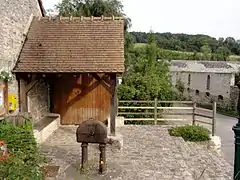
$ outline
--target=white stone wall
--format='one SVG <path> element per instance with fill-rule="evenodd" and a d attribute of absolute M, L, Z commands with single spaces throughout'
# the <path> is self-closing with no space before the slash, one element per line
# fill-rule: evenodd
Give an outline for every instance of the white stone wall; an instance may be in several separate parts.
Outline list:
<path fill-rule="evenodd" d="M 15 64 L 18 58 L 23 43 L 25 38 L 24 34 L 27 33 L 31 20 L 33 16 L 42 16 L 40 8 L 37 0 L 0 0 L 0 28 L 1 26 L 0 35 L 0 69 L 3 69 L 11 71 Z M 9 85 L 9 93 L 18 94 L 18 85 L 16 80 L 13 80 Z"/>
<path fill-rule="evenodd" d="M 221 95 L 226 98 L 230 98 L 231 86 L 234 85 L 234 74 L 230 74 L 212 73 L 203 73 L 185 72 L 172 72 L 172 84 L 175 85 L 176 85 L 177 79 L 181 79 L 185 86 L 185 89 L 189 88 L 192 90 L 198 90 L 203 93 L 209 92 L 211 95 L 216 96 Z M 210 76 L 210 90 L 207 90 L 207 78 L 209 74 Z M 188 77 L 189 73 L 191 76 L 191 82 L 189 86 L 188 84 Z"/>

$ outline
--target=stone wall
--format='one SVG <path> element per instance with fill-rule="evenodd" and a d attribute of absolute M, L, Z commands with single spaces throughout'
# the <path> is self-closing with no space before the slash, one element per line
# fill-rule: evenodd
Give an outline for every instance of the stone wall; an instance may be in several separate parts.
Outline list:
<path fill-rule="evenodd" d="M 234 74 L 220 73 L 216 73 L 188 72 L 172 72 L 172 85 L 176 85 L 177 80 L 180 79 L 184 84 L 184 86 L 187 91 L 188 87 L 189 89 L 194 91 L 194 93 L 197 89 L 198 91 L 205 95 L 207 92 L 212 96 L 217 97 L 220 95 L 224 97 L 224 99 L 230 99 L 231 90 L 231 86 L 235 85 L 234 84 Z M 210 88 L 208 91 L 207 86 L 207 80 L 208 74 L 210 77 Z M 190 85 L 188 81 L 188 80 L 190 74 Z M 194 96 L 194 94 L 191 95 Z"/>
<path fill-rule="evenodd" d="M 22 45 L 24 42 L 25 35 L 27 32 L 33 16 L 42 16 L 40 8 L 37 0 L 0 0 L 0 25 L 1 29 L 0 34 L 0 69 L 8 70 L 11 71 L 14 66 L 17 59 L 21 50 Z M 9 89 L 9 93 L 18 94 L 18 85 L 16 80 L 14 80 L 8 85 Z"/>
<path fill-rule="evenodd" d="M 216 101 L 219 106 L 224 107 L 231 105 L 233 104 L 231 103 L 236 103 L 236 99 L 234 99 L 223 97 L 223 100 L 220 100 L 219 97 L 212 94 L 207 95 L 207 93 L 203 92 L 199 92 L 197 95 L 196 90 L 189 90 L 191 89 L 187 90 L 185 88 L 184 94 L 184 98 L 185 96 L 188 100 L 192 100 L 198 103 L 209 104 L 214 102 L 212 101 Z"/>
<path fill-rule="evenodd" d="M 48 86 L 43 79 L 42 79 L 33 87 L 28 94 L 28 110 L 31 114 L 36 123 L 37 122 L 43 118 L 49 111 L 48 102 Z"/>

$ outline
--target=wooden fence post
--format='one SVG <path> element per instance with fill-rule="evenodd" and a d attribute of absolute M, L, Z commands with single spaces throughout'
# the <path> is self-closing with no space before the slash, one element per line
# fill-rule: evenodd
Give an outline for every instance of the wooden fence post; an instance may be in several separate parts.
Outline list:
<path fill-rule="evenodd" d="M 118 118 L 118 111 L 119 103 L 119 99 L 117 97 L 116 102 L 116 115 Z"/>
<path fill-rule="evenodd" d="M 197 107 L 196 102 L 193 102 L 193 112 L 192 121 L 192 125 L 195 125 L 196 123 L 195 119 L 196 120 L 195 118 L 196 110 L 196 105 Z"/>
<path fill-rule="evenodd" d="M 157 109 L 158 101 L 156 97 L 154 100 L 154 124 L 157 125 L 157 111 L 158 113 Z"/>
<path fill-rule="evenodd" d="M 215 100 L 213 103 L 213 110 L 212 125 L 212 136 L 215 136 L 216 132 L 216 119 L 217 105 Z"/>

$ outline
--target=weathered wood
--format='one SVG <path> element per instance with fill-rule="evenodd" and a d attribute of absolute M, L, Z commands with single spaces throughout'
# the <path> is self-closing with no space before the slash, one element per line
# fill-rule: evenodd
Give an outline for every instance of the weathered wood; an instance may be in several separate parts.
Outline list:
<path fill-rule="evenodd" d="M 193 103 L 193 107 L 192 110 L 193 108 L 192 119 L 192 125 L 195 125 L 195 121 L 196 107 L 196 102 Z"/>
<path fill-rule="evenodd" d="M 203 123 L 206 124 L 211 125 L 213 124 L 205 121 L 197 120 L 195 120 L 195 122 Z"/>
<path fill-rule="evenodd" d="M 93 77 L 94 78 L 98 81 L 99 81 L 102 86 L 108 91 L 110 92 L 108 93 L 112 93 L 111 90 L 111 83 L 109 83 L 111 82 L 107 83 L 108 75 L 104 75 L 104 77 L 102 78 L 96 73 L 91 73 L 91 74 Z"/>
<path fill-rule="evenodd" d="M 1 117 L 5 116 L 8 112 L 8 87 L 6 81 L 1 80 L 0 83 L 0 92 L 2 93 L 2 97 L 1 97 L 2 99 L 2 103 L 4 103 L 0 105 L 0 115 Z"/>
<path fill-rule="evenodd" d="M 207 109 L 196 107 L 196 110 L 198 110 L 212 113 L 213 111 L 214 110 Z"/>
<path fill-rule="evenodd" d="M 26 87 L 26 81 L 24 79 L 20 78 L 19 81 L 19 91 L 20 107 L 20 111 L 23 112 L 27 112 L 28 110 L 27 100 Z"/>
<path fill-rule="evenodd" d="M 120 100 L 119 103 L 154 103 L 154 101 L 149 101 L 135 100 L 128 101 L 122 100 Z M 190 101 L 158 101 L 158 103 L 168 103 L 175 104 L 173 103 L 186 104 L 191 104 L 194 102 Z"/>
<path fill-rule="evenodd" d="M 32 81 L 28 84 L 26 86 L 26 93 L 27 95 L 32 88 L 33 90 L 33 88 L 38 82 L 38 80 L 34 80 Z"/>
<path fill-rule="evenodd" d="M 117 100 L 116 85 L 116 74 L 112 74 L 110 77 L 112 84 L 112 91 L 110 103 L 110 131 L 112 135 L 115 135 L 116 125 L 116 115 L 117 109 L 115 108 L 117 108 L 116 104 Z"/>
<path fill-rule="evenodd" d="M 154 113 L 146 112 L 118 112 L 118 115 L 154 115 Z M 159 112 L 159 114 L 160 114 L 160 113 Z"/>
<path fill-rule="evenodd" d="M 120 99 L 119 103 L 154 103 L 154 101 L 140 101 L 136 100 L 128 101 L 121 101 Z"/>
<path fill-rule="evenodd" d="M 175 104 L 173 103 L 184 104 L 191 104 L 194 102 L 190 101 L 158 101 L 158 103 L 170 103 Z"/>
<path fill-rule="evenodd" d="M 125 107 L 124 107 L 121 106 L 117 108 L 121 109 L 154 109 L 154 107 Z"/>
<path fill-rule="evenodd" d="M 124 121 L 154 121 L 154 118 L 124 118 Z M 179 118 L 167 119 L 163 118 L 158 118 L 157 121 L 182 121 L 185 119 Z"/>
<path fill-rule="evenodd" d="M 216 119 L 217 105 L 215 100 L 213 103 L 213 110 L 212 125 L 212 136 L 215 136 L 216 132 Z"/>
<path fill-rule="evenodd" d="M 213 116 L 209 116 L 201 114 L 195 113 L 195 116 L 198 116 L 206 118 L 213 119 Z"/>
<path fill-rule="evenodd" d="M 89 76 L 82 74 L 75 77 L 71 75 L 68 76 L 64 74 L 61 78 L 53 77 L 52 82 L 53 80 L 53 85 L 51 89 L 52 93 L 52 97 L 53 105 L 52 112 L 57 113 L 61 115 L 61 124 L 66 125 L 78 125 L 87 120 L 91 118 L 97 120 L 104 122 L 106 121 L 110 114 L 110 94 L 104 87 L 100 85 L 100 82 L 95 80 L 91 75 Z M 108 75 L 104 75 L 100 78 L 104 78 Z"/>
<path fill-rule="evenodd" d="M 169 110 L 193 110 L 193 107 L 159 107 L 156 109 Z"/>
<path fill-rule="evenodd" d="M 157 108 L 158 102 L 157 98 L 155 98 L 154 103 L 154 124 L 157 125 L 157 118 L 158 112 L 157 114 L 158 109 Z"/>
<path fill-rule="evenodd" d="M 182 112 L 181 114 L 181 112 L 177 113 L 170 113 L 166 112 L 168 113 L 163 112 L 161 113 L 157 113 L 160 115 L 164 114 L 165 115 L 193 115 L 193 113 L 186 113 Z"/>

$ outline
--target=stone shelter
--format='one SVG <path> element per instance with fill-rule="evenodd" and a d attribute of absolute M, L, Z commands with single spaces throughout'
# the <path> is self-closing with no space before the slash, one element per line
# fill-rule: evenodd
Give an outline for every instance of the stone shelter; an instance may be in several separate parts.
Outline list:
<path fill-rule="evenodd" d="M 30 112 L 38 122 L 45 116 L 48 112 L 60 114 L 62 125 L 77 125 L 88 119 L 95 119 L 101 121 L 111 120 L 111 132 L 115 133 L 116 103 L 116 75 L 124 71 L 124 20 L 120 17 L 101 17 L 63 17 L 49 18 L 51 17 L 34 18 L 31 24 L 23 47 L 17 62 L 13 70 L 19 82 L 19 88 L 20 108 L 21 112 Z"/>
<path fill-rule="evenodd" d="M 223 104 L 228 104 L 234 102 L 236 103 L 238 98 L 238 89 L 235 85 L 235 76 L 239 71 L 240 64 L 236 62 L 216 61 L 201 61 L 179 60 L 172 60 L 170 69 L 172 78 L 172 85 L 175 86 L 179 80 L 184 84 L 184 89 L 185 89 L 184 93 L 186 97 L 189 97 L 199 102 L 211 102 L 215 100 Z"/>

